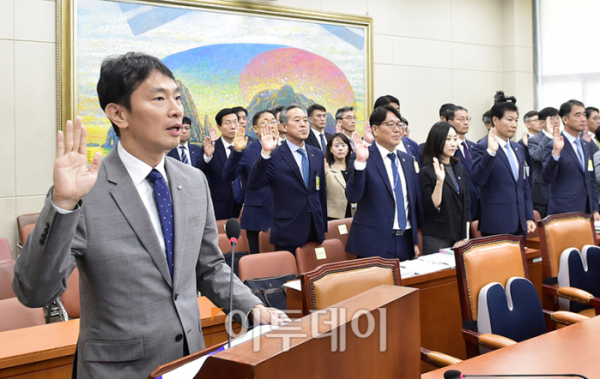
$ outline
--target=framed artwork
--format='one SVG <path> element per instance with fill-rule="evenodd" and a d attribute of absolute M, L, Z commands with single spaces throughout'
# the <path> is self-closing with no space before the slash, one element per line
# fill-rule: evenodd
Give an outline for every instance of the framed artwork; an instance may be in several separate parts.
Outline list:
<path fill-rule="evenodd" d="M 192 142 L 200 143 L 211 126 L 217 126 L 213 118 L 220 109 L 241 106 L 249 110 L 249 126 L 252 115 L 258 111 L 296 102 L 305 107 L 317 102 L 326 107 L 328 115 L 327 132 L 335 131 L 335 111 L 345 106 L 354 106 L 357 119 L 357 130 L 361 133 L 373 103 L 372 18 L 301 10 L 240 2 L 181 0 L 126 0 L 57 0 L 58 68 L 58 129 L 68 120 L 81 115 L 88 132 L 88 153 L 90 157 L 99 150 L 105 154 L 115 146 L 117 138 L 97 99 L 96 86 L 102 61 L 107 57 L 134 51 L 147 53 L 158 57 L 172 70 L 182 91 L 185 115 L 192 119 Z"/>

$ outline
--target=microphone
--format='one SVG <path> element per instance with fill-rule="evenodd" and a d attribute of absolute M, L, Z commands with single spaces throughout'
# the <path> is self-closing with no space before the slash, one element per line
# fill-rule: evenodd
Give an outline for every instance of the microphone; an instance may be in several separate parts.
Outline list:
<path fill-rule="evenodd" d="M 585 379 L 589 379 L 583 375 L 575 374 L 517 374 L 495 375 L 466 375 L 457 370 L 447 370 L 444 374 L 444 379 L 452 379 L 475 378 L 492 378 L 525 377 L 529 377 L 533 378 L 540 377 L 576 377 Z"/>
<path fill-rule="evenodd" d="M 226 223 L 225 227 L 226 235 L 229 240 L 232 247 L 231 262 L 230 280 L 229 297 L 229 305 L 230 315 L 233 310 L 233 296 L 234 264 L 234 260 L 235 246 L 239 237 L 241 233 L 241 228 L 239 220 L 235 218 L 230 218 Z M 229 321 L 228 346 L 229 349 L 231 346 L 232 322 L 233 317 L 229 316 Z"/>

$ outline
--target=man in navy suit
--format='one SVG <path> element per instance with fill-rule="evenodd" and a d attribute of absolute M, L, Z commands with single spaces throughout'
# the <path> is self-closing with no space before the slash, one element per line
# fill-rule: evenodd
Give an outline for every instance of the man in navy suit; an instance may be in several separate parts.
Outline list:
<path fill-rule="evenodd" d="M 182 131 L 180 137 L 180 142 L 179 146 L 171 150 L 168 154 L 168 156 L 172 157 L 184 163 L 192 166 L 196 166 L 198 160 L 202 155 L 202 151 L 200 147 L 195 145 L 189 144 L 188 141 L 191 136 L 191 119 L 186 116 L 182 118 Z"/>
<path fill-rule="evenodd" d="M 468 133 L 471 119 L 466 108 L 456 105 L 447 109 L 445 117 L 447 121 L 453 125 L 458 136 L 459 148 L 454 155 L 459 159 L 465 170 L 468 178 L 471 202 L 471 211 L 472 219 L 475 220 L 479 219 L 479 190 L 472 179 L 472 173 L 473 161 L 472 154 L 475 143 L 466 139 L 466 134 Z"/>
<path fill-rule="evenodd" d="M 243 202 L 243 190 L 241 182 L 238 177 L 233 181 L 227 181 L 223 180 L 223 169 L 227 160 L 233 149 L 233 141 L 236 131 L 239 127 L 237 115 L 233 109 L 225 108 L 217 113 L 215 120 L 221 133 L 221 137 L 213 141 L 210 136 L 205 137 L 204 145 L 202 148 L 202 156 L 198 161 L 196 167 L 204 172 L 208 180 L 214 207 L 216 220 L 220 220 L 239 217 Z"/>
<path fill-rule="evenodd" d="M 270 184 L 272 195 L 272 210 L 270 240 L 277 250 L 285 250 L 295 253 L 295 249 L 309 242 L 322 242 L 327 228 L 327 210 L 324 156 L 321 150 L 307 145 L 305 141 L 309 134 L 308 118 L 305 110 L 298 105 L 292 104 L 283 108 L 279 116 L 279 121 L 286 133 L 287 139 L 285 143 L 279 146 L 267 126 L 261 129 L 261 140 L 262 144 L 261 157 L 251 170 L 248 179 L 248 188 L 256 191 Z"/>
<path fill-rule="evenodd" d="M 312 104 L 307 110 L 308 117 L 311 127 L 309 135 L 305 142 L 308 145 L 321 149 L 325 156 L 327 144 L 332 134 L 324 132 L 327 122 L 327 116 L 326 109 L 324 106 L 317 104 Z"/>
<path fill-rule="evenodd" d="M 529 183 L 527 176 L 525 148 L 521 144 L 509 141 L 515 134 L 517 129 L 518 115 L 517 107 L 511 102 L 501 102 L 494 105 L 491 110 L 492 122 L 493 126 L 488 135 L 488 139 L 473 147 L 473 158 L 472 179 L 480 190 L 481 211 L 479 229 L 483 235 L 492 235 L 506 233 L 526 237 L 528 232 L 533 232 L 536 228 L 534 218 Z"/>
<path fill-rule="evenodd" d="M 268 185 L 256 190 L 246 187 L 250 171 L 260 157 L 262 146 L 260 139 L 263 126 L 269 128 L 275 139 L 278 133 L 277 127 L 278 123 L 271 111 L 265 109 L 255 114 L 252 119 L 253 127 L 259 139 L 256 143 L 248 144 L 248 139 L 244 136 L 243 129 L 238 129 L 233 143 L 234 150 L 227 160 L 223 170 L 223 180 L 230 182 L 241 176 L 242 184 L 246 189 L 244 203 L 244 209 L 241 220 L 241 227 L 246 230 L 250 250 L 252 254 L 259 252 L 259 233 L 270 228 L 272 208 L 271 190 Z"/>
<path fill-rule="evenodd" d="M 590 143 L 578 137 L 586 126 L 585 106 L 582 102 L 575 100 L 570 100 L 560 106 L 559 115 L 564 125 L 564 132 L 560 133 L 558 126 L 554 128 L 553 142 L 545 145 L 542 174 L 544 181 L 550 184 L 550 193 L 547 211 L 548 215 L 571 212 L 581 212 L 593 214 L 595 220 L 600 222 L 600 216 L 598 212 L 598 192 L 592 158 L 593 151 Z"/>
<path fill-rule="evenodd" d="M 357 210 L 354 216 L 346 248 L 347 252 L 361 257 L 380 256 L 387 258 L 398 258 L 402 261 L 420 256 L 417 229 L 420 212 L 417 196 L 419 189 L 411 156 L 397 150 L 402 134 L 399 111 L 388 105 L 374 109 L 369 121 L 376 142 L 368 147 L 357 132 L 353 135 L 356 157 L 349 165 L 350 172 L 346 190 L 346 198 L 353 203 L 358 203 Z"/>

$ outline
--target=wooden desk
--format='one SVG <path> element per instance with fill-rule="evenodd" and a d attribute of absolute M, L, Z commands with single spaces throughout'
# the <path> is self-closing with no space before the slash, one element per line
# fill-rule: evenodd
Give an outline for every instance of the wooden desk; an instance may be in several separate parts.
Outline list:
<path fill-rule="evenodd" d="M 61 322 L 9 331 L 0 333 L 0 378 L 12 378 L 18 376 L 19 379 L 35 379 L 39 378 L 54 379 L 71 378 L 72 363 L 79 332 L 79 319 Z M 212 346 L 227 340 L 227 335 L 224 324 L 226 316 L 221 310 L 211 318 L 211 310 L 216 307 L 206 297 L 199 297 L 198 302 L 201 318 L 202 329 L 207 347 Z M 240 325 L 234 322 L 234 330 L 239 330 Z"/>
<path fill-rule="evenodd" d="M 589 320 L 553 331 L 529 340 L 479 356 L 457 364 L 422 375 L 421 379 L 443 379 L 443 373 L 449 369 L 459 370 L 467 375 L 483 374 L 545 374 L 574 373 L 586 376 L 590 378 L 598 378 L 599 374 L 600 350 L 600 341 L 598 337 L 600 333 L 600 317 L 596 317 Z"/>

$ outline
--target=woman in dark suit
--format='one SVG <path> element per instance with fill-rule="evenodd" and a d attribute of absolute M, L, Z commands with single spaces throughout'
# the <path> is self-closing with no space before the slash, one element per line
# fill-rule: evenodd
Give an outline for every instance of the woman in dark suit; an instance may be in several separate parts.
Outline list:
<path fill-rule="evenodd" d="M 424 217 L 422 229 L 423 255 L 437 252 L 441 249 L 454 246 L 458 242 L 467 238 L 468 223 L 471 219 L 470 210 L 470 196 L 465 170 L 454 155 L 459 146 L 456 132 L 453 126 L 446 122 L 438 122 L 431 128 L 423 150 L 423 166 L 419 173 L 419 182 L 422 198 Z"/>

